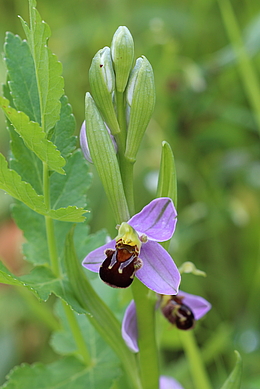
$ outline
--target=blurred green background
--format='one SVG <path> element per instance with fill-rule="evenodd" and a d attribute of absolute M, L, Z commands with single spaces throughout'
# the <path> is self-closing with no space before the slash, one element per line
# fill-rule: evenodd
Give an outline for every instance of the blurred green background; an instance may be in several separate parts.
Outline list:
<path fill-rule="evenodd" d="M 208 274 L 206 278 L 184 275 L 181 288 L 188 292 L 202 295 L 212 303 L 213 309 L 196 329 L 198 343 L 202 345 L 214 388 L 220 387 L 234 363 L 234 348 L 241 352 L 244 364 L 242 389 L 259 389 L 260 343 L 260 314 L 259 303 L 260 281 L 259 244 L 259 215 L 260 170 L 259 131 L 238 65 L 239 60 L 230 44 L 218 3 L 214 0 L 100 0 L 38 0 L 38 9 L 43 19 L 50 25 L 52 32 L 49 46 L 62 62 L 66 93 L 72 106 L 77 125 L 77 135 L 84 117 L 84 94 L 89 90 L 88 73 L 92 58 L 98 49 L 110 45 L 113 34 L 119 25 L 126 25 L 134 36 L 136 57 L 146 55 L 154 69 L 157 98 L 155 111 L 139 152 L 135 170 L 137 211 L 155 196 L 162 141 L 167 140 L 171 145 L 175 156 L 178 179 L 178 226 L 170 251 L 179 266 L 185 261 L 192 261 Z M 18 290 L 0 286 L 0 320 L 0 382 L 14 363 L 52 360 L 56 356 L 47 345 L 49 327 L 40 322 Z M 260 64 L 260 6 L 258 0 L 233 0 L 232 4 L 251 62 L 258 77 Z M 0 192 L 0 256 L 17 273 L 23 271 L 19 249 L 22 237 L 10 220 L 9 198 Z M 25 38 L 17 14 L 28 20 L 28 5 L 26 0 L 0 0 L 0 46 L 3 47 L 5 31 L 11 31 Z M 89 195 L 89 200 L 93 213 L 91 224 L 92 232 L 107 226 L 110 235 L 114 235 L 114 223 L 96 174 Z M 169 374 L 181 379 L 185 373 L 181 352 L 174 340 L 164 339 L 164 356 Z M 8 155 L 8 138 L 2 112 L 0 112 L 0 152 Z M 0 81 L 5 83 L 5 66 L 0 61 Z"/>

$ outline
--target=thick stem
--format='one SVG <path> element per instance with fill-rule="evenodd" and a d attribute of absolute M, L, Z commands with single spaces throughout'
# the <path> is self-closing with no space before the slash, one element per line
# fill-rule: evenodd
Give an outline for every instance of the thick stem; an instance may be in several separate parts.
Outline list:
<path fill-rule="evenodd" d="M 190 366 L 190 370 L 192 377 L 193 382 L 196 389 L 212 389 L 205 367 L 201 355 L 201 353 L 198 347 L 192 330 L 186 331 L 181 330 L 178 331 L 180 339 L 182 343 L 184 351 L 188 360 Z"/>
<path fill-rule="evenodd" d="M 136 278 L 132 286 L 132 290 L 135 302 L 137 315 L 138 333 L 139 359 L 142 385 L 143 389 L 158 389 L 159 385 L 159 367 L 158 352 L 155 335 L 155 311 L 156 295 L 145 286 Z"/>

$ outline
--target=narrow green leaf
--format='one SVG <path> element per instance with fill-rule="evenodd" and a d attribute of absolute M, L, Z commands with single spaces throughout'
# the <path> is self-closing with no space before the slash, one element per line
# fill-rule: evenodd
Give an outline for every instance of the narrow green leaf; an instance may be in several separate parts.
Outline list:
<path fill-rule="evenodd" d="M 80 389 L 84 388 L 91 389 L 109 389 L 114 381 L 120 374 L 117 362 L 116 363 L 107 350 L 100 356 L 98 356 L 97 363 L 95 363 L 90 367 L 88 367 L 76 358 L 72 356 L 60 359 L 48 365 L 37 363 L 33 365 L 24 364 L 19 367 L 14 368 L 8 376 L 8 382 L 1 386 L 2 389 Z"/>
<path fill-rule="evenodd" d="M 170 197 L 173 201 L 175 207 L 177 208 L 177 178 L 174 158 L 173 153 L 169 144 L 165 140 L 162 143 L 162 151 L 158 182 L 157 191 L 157 197 Z M 162 243 L 162 246 L 167 250 L 170 244 L 170 240 Z"/>
<path fill-rule="evenodd" d="M 31 121 L 35 121 L 41 124 L 40 108 L 40 104 L 37 84 L 33 59 L 28 44 L 25 40 L 22 41 L 20 37 L 9 32 L 7 32 L 4 48 L 4 59 L 7 67 L 9 83 L 8 84 L 12 93 L 12 98 L 15 106 L 18 111 L 22 111 L 29 117 Z"/>
<path fill-rule="evenodd" d="M 78 301 L 85 310 L 91 314 L 88 317 L 91 323 L 103 338 L 117 354 L 125 370 L 132 385 L 132 388 L 140 389 L 140 384 L 137 369 L 136 362 L 132 354 L 125 344 L 121 336 L 121 328 L 120 324 L 113 313 L 103 301 L 96 293 L 83 272 L 83 268 L 79 262 L 75 250 L 73 237 L 74 229 L 71 229 L 67 236 L 65 244 L 65 259 L 66 269 L 71 286 Z"/>
<path fill-rule="evenodd" d="M 40 99 L 41 115 L 41 124 L 45 132 L 47 132 L 54 127 L 54 126 L 59 119 L 60 111 L 60 99 L 64 92 L 63 90 L 64 84 L 63 78 L 61 76 L 62 70 L 62 66 L 55 55 L 51 53 L 51 52 L 47 45 L 51 32 L 49 27 L 41 18 L 33 3 L 31 1 L 29 6 L 30 16 L 30 27 L 21 17 L 22 24 L 34 59 L 36 76 Z"/>
<path fill-rule="evenodd" d="M 241 385 L 242 367 L 242 359 L 238 351 L 235 350 L 236 359 L 236 363 L 234 368 L 225 382 L 221 389 L 240 389 Z"/>
<path fill-rule="evenodd" d="M 56 171 L 61 174 L 64 174 L 64 170 L 62 168 L 65 164 L 65 159 L 61 156 L 59 151 L 53 143 L 46 138 L 46 135 L 42 129 L 37 122 L 30 121 L 28 116 L 22 112 L 17 111 L 13 108 L 9 106 L 9 101 L 1 96 L 0 98 L 0 105 L 5 113 L 8 119 L 12 124 L 17 132 L 23 139 L 27 147 L 31 150 L 44 162 L 51 168 L 49 169 Z"/>
<path fill-rule="evenodd" d="M 173 201 L 176 208 L 177 206 L 177 180 L 175 164 L 174 157 L 170 145 L 166 141 L 162 141 L 162 151 L 160 167 L 158 184 L 157 193 L 157 197 L 170 197 Z"/>

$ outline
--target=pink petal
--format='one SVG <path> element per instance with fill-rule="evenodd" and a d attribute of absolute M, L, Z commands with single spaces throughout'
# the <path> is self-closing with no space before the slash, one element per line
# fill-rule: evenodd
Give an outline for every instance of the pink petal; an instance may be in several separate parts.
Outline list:
<path fill-rule="evenodd" d="M 132 300 L 126 309 L 123 320 L 122 325 L 122 336 L 126 344 L 130 349 L 130 350 L 134 352 L 138 352 L 139 350 L 137 341 L 138 339 L 138 332 L 136 314 L 136 310 L 134 300 Z"/>
<path fill-rule="evenodd" d="M 166 197 L 155 199 L 142 209 L 142 211 L 131 218 L 128 223 L 140 234 L 145 234 L 149 240 L 152 240 L 160 242 L 165 241 L 171 238 L 174 232 L 177 220 L 176 218 L 177 214 L 176 210 L 171 199 Z"/>
<path fill-rule="evenodd" d="M 172 295 L 177 294 L 180 282 L 180 274 L 173 260 L 166 250 L 162 246 L 156 242 L 149 241 L 141 246 L 140 257 L 143 262 L 143 267 L 136 272 L 136 277 L 145 285 L 150 289 L 154 291 L 159 294 Z"/>
<path fill-rule="evenodd" d="M 99 272 L 99 270 L 100 266 L 105 259 L 106 258 L 105 251 L 107 249 L 115 249 L 115 240 L 111 240 L 111 241 L 89 253 L 84 259 L 82 263 L 83 266 L 89 270 L 93 271 L 94 272 Z"/>
<path fill-rule="evenodd" d="M 211 308 L 211 304 L 206 300 L 203 297 L 191 294 L 181 291 L 178 292 L 178 297 L 184 297 L 182 301 L 183 303 L 189 307 L 194 315 L 195 319 L 198 320 L 206 314 Z"/>
<path fill-rule="evenodd" d="M 93 163 L 92 158 L 91 158 L 89 149 L 88 144 L 86 133 L 85 120 L 82 124 L 82 126 L 80 132 L 80 143 L 81 149 L 86 160 L 90 162 L 91 163 Z"/>

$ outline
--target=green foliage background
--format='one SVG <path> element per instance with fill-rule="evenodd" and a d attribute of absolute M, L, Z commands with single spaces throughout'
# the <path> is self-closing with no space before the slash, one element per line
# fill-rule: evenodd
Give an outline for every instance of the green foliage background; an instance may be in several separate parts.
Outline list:
<path fill-rule="evenodd" d="M 65 81 L 65 91 L 76 118 L 77 136 L 84 117 L 84 94 L 89 89 L 88 72 L 92 58 L 98 49 L 110 44 L 114 32 L 119 25 L 127 25 L 134 38 L 137 57 L 143 54 L 148 58 L 154 69 L 157 98 L 155 111 L 138 155 L 135 171 L 136 179 L 136 202 L 138 210 L 155 196 L 155 179 L 159 166 L 161 141 L 166 140 L 171 144 L 175 156 L 178 182 L 178 227 L 170 250 L 178 266 L 185 261 L 193 261 L 199 269 L 206 271 L 207 279 L 184 274 L 181 288 L 190 293 L 200 294 L 212 303 L 212 310 L 196 329 L 198 342 L 204 345 L 203 351 L 214 387 L 220 387 L 234 363 L 233 349 L 237 349 L 242 355 L 244 367 L 243 376 L 243 389 L 256 389 L 260 387 L 259 371 L 260 359 L 260 317 L 259 302 L 260 280 L 259 249 L 259 215 L 260 170 L 259 131 L 238 68 L 238 60 L 231 47 L 220 12 L 218 2 L 214 0 L 183 1 L 171 0 L 105 0 L 101 1 L 87 0 L 38 0 L 38 9 L 53 31 L 48 45 L 63 64 L 63 74 Z M 54 354 L 47 346 L 48 328 L 34 317 L 31 325 L 27 305 L 21 308 L 22 297 L 13 290 L 1 289 L 0 309 L 7 314 L 1 315 L 0 330 L 0 348 L 5 347 L 10 362 L 8 367 L 1 361 L 0 370 L 1 380 L 12 364 L 23 361 L 32 362 L 39 359 L 43 362 L 56 360 Z M 259 77 L 260 54 L 260 9 L 258 0 L 233 0 L 232 4 L 253 65 Z M 28 20 L 28 5 L 26 0 L 0 0 L 0 47 L 3 47 L 5 31 L 11 31 L 25 37 L 17 14 Z M 114 235 L 114 221 L 95 173 L 93 185 L 88 194 L 93 214 L 90 224 L 93 233 L 108 225 L 109 234 Z M 167 363 L 169 373 L 180 379 L 185 375 L 186 369 L 175 332 L 168 332 L 163 338 L 164 350 L 163 357 Z M 3 116 L 0 112 L 0 151 L 8 155 L 8 137 Z M 3 219 L 8 216 L 6 196 L 0 193 L 0 215 Z M 5 68 L 2 60 L 0 66 L 0 81 L 5 83 Z M 23 328 L 31 328 L 29 337 L 22 340 Z M 33 341 L 41 345 L 36 350 Z M 18 343 L 20 354 L 15 353 Z"/>

